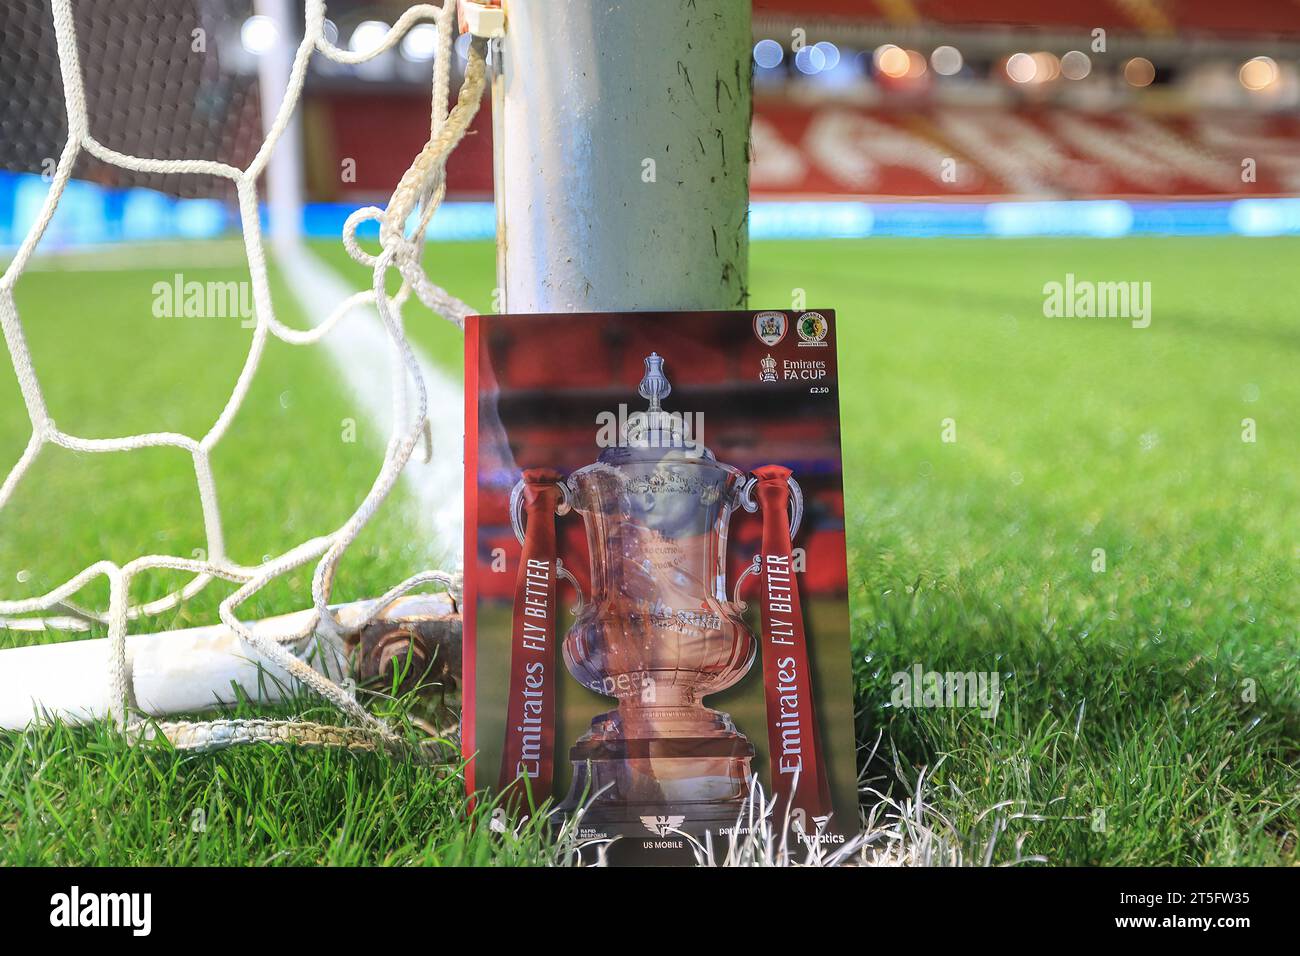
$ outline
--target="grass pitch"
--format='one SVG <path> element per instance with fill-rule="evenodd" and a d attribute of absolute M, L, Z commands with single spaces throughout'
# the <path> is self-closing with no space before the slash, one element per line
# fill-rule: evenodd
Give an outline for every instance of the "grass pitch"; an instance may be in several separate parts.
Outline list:
<path fill-rule="evenodd" d="M 1032 857 L 1070 864 L 1295 864 L 1300 823 L 1300 592 L 1295 579 L 1300 550 L 1300 327 L 1295 316 L 1297 240 L 1210 239 L 756 243 L 752 250 L 751 303 L 756 307 L 836 307 L 840 320 L 847 509 L 860 741 L 876 754 L 864 771 L 870 785 L 902 799 L 920 787 L 935 824 L 970 863 Z M 456 778 L 379 757 L 260 748 L 199 757 L 125 746 L 103 727 L 0 736 L 0 861 L 12 863 L 543 863 L 554 854 L 537 836 L 500 840 L 466 826 Z M 18 301 L 55 418 L 67 430 L 104 436 L 142 427 L 200 431 L 220 407 L 247 343 L 247 331 L 212 320 L 155 320 L 148 309 L 151 284 L 177 270 L 153 265 L 115 272 L 32 272 L 19 284 Z M 341 421 L 350 416 L 321 351 L 272 344 L 254 392 L 216 460 L 232 553 L 245 560 L 335 526 L 359 499 L 380 458 L 377 441 L 340 442 Z M 201 547 L 193 481 L 182 455 L 160 452 L 43 458 L 0 520 L 0 594 L 38 593 L 95 558 Z M 421 565 L 422 549 L 402 538 L 403 503 L 391 502 L 340 571 L 340 598 L 372 594 Z M 1152 325 L 1135 330 L 1126 319 L 1044 318 L 1043 285 L 1075 280 L 1151 282 Z M 893 706 L 894 675 L 918 665 L 925 671 L 997 673 L 1003 697 L 994 718 L 968 708 Z M 492 247 L 470 243 L 430 249 L 430 273 L 472 304 L 488 308 L 494 283 Z M 13 461 L 28 433 L 11 370 L 0 372 L 0 460 Z M 459 374 L 460 334 L 412 309 L 409 330 L 436 362 Z M 249 605 L 256 615 L 303 605 L 308 581 L 300 575 Z M 218 590 L 157 622 L 167 628 L 213 619 Z M 361 288 L 369 277 L 332 246 L 320 250 Z M 234 265 L 213 268 L 214 279 L 241 277 Z M 281 288 L 281 314 L 295 318 Z"/>

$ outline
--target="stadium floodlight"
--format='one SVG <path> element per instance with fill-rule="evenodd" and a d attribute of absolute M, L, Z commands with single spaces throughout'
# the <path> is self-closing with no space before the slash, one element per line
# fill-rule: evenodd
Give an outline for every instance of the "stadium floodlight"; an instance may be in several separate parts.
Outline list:
<path fill-rule="evenodd" d="M 942 76 L 952 76 L 958 74 L 963 66 L 963 56 L 956 47 L 949 45 L 942 45 L 935 48 L 932 52 L 930 62 L 936 73 Z"/>
<path fill-rule="evenodd" d="M 815 45 L 801 47 L 795 54 L 794 62 L 797 69 L 805 75 L 816 75 L 826 68 L 826 54 Z"/>
<path fill-rule="evenodd" d="M 240 31 L 240 38 L 241 44 L 246 51 L 256 56 L 260 56 L 270 51 L 279 39 L 279 30 L 274 20 L 268 16 L 259 14 L 249 17 L 242 25 Z"/>
<path fill-rule="evenodd" d="M 1026 84 L 1034 81 L 1038 72 L 1038 65 L 1031 54 L 1023 52 L 1017 52 L 1008 58 L 1005 65 L 1005 72 L 1012 81 L 1018 84 Z"/>
<path fill-rule="evenodd" d="M 1085 79 L 1091 72 L 1092 66 L 1090 58 L 1080 50 L 1070 50 L 1061 57 L 1060 64 L 1061 73 L 1066 79 L 1074 81 Z"/>
<path fill-rule="evenodd" d="M 1239 70 L 1239 81 L 1244 88 L 1253 92 L 1259 92 L 1267 90 L 1277 84 L 1279 72 L 1276 62 L 1269 56 L 1257 56 L 1242 64 Z"/>
<path fill-rule="evenodd" d="M 822 53 L 823 59 L 823 70 L 834 70 L 840 62 L 841 56 L 839 48 L 833 43 L 826 41 L 818 41 L 813 47 Z"/>
<path fill-rule="evenodd" d="M 1126 82 L 1133 87 L 1140 88 L 1149 86 L 1155 80 L 1155 68 L 1151 61 L 1145 57 L 1137 56 L 1128 60 L 1123 67 L 1123 74 Z"/>
<path fill-rule="evenodd" d="M 1040 51 L 1032 54 L 1036 69 L 1034 80 L 1039 83 L 1048 83 L 1057 79 L 1061 74 L 1060 60 L 1055 54 L 1045 51 Z"/>
<path fill-rule="evenodd" d="M 406 59 L 413 62 L 426 62 L 434 59 L 437 42 L 437 30 L 431 24 L 419 24 L 410 31 L 402 42 L 400 49 L 402 56 Z"/>
<path fill-rule="evenodd" d="M 905 75 L 910 79 L 918 79 L 926 74 L 928 69 L 927 58 L 917 51 L 909 49 L 905 51 L 907 57 L 908 67 Z"/>
<path fill-rule="evenodd" d="M 774 69 L 780 65 L 784 58 L 784 48 L 780 43 L 772 39 L 762 39 L 755 44 L 753 51 L 753 57 L 757 66 L 763 69 Z"/>
<path fill-rule="evenodd" d="M 361 54 L 368 54 L 377 49 L 384 40 L 390 29 L 389 25 L 383 21 L 373 20 L 365 20 L 358 24 L 353 31 L 349 40 L 349 48 L 354 52 Z"/>
<path fill-rule="evenodd" d="M 883 75 L 892 79 L 901 79 L 907 75 L 911 67 L 910 58 L 905 50 L 893 44 L 886 44 L 879 47 L 874 51 L 873 60 L 876 70 Z"/>

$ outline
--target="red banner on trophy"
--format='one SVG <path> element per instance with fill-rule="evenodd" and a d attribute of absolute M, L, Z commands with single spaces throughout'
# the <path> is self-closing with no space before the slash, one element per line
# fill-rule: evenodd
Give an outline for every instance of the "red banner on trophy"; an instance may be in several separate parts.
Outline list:
<path fill-rule="evenodd" d="M 517 488 L 528 523 L 517 568 L 512 637 L 506 739 L 498 785 L 503 794 L 518 784 L 537 803 L 550 797 L 553 774 L 555 672 L 558 664 L 555 643 L 557 553 L 554 512 L 560 501 L 559 475 L 551 469 L 526 469 Z"/>
<path fill-rule="evenodd" d="M 615 862 L 693 862 L 707 834 L 715 847 L 755 837 L 756 820 L 792 840 L 836 845 L 857 829 L 857 812 L 834 312 L 833 311 L 476 316 L 467 323 L 465 649 L 464 737 L 470 790 L 515 812 L 575 821 L 579 839 L 606 845 Z"/>
<path fill-rule="evenodd" d="M 772 464 L 755 470 L 756 492 L 763 516 L 762 550 L 755 570 L 761 581 L 762 657 L 770 749 L 769 756 L 774 791 L 787 803 L 815 819 L 829 815 L 831 806 L 820 750 L 803 616 L 793 557 L 793 530 L 786 513 L 794 478 L 790 469 Z"/>

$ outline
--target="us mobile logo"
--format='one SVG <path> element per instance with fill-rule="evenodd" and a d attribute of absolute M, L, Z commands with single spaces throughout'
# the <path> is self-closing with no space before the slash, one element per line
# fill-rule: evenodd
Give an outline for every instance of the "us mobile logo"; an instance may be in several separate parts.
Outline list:
<path fill-rule="evenodd" d="M 670 832 L 680 827 L 685 820 L 685 815 L 671 815 L 669 816 L 644 816 L 640 818 L 643 825 L 649 832 L 661 837 L 667 836 Z"/>

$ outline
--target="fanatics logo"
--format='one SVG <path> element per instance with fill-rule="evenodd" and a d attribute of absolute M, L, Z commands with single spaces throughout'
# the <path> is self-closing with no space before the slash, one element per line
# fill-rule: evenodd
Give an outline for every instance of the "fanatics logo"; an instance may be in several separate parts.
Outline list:
<path fill-rule="evenodd" d="M 788 321 L 786 316 L 783 312 L 768 311 L 757 313 L 754 317 L 754 331 L 759 340 L 769 347 L 773 347 L 781 342 L 787 334 L 788 328 Z"/>

